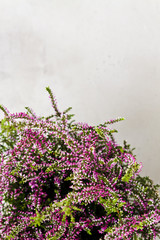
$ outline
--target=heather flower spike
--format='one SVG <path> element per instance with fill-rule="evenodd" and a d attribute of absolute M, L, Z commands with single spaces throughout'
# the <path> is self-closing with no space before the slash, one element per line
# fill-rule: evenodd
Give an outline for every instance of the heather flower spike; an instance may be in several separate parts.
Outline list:
<path fill-rule="evenodd" d="M 160 235 L 160 198 L 158 192 L 159 185 L 154 185 L 152 180 L 148 177 L 140 177 L 140 171 L 143 165 L 137 161 L 130 147 L 124 140 L 124 146 L 117 145 L 113 135 L 117 130 L 109 128 L 110 124 L 124 120 L 121 118 L 111 120 L 97 126 L 91 126 L 86 123 L 76 123 L 72 119 L 74 115 L 67 113 L 72 109 L 69 108 L 60 113 L 54 96 L 49 86 L 46 89 L 49 94 L 54 111 L 53 115 L 46 117 L 37 117 L 33 110 L 26 107 L 27 112 L 11 113 L 4 107 L 0 105 L 0 109 L 4 112 L 4 117 L 0 122 L 0 151 L 1 155 L 0 162 L 0 239 L 17 240 L 31 239 L 36 240 L 91 240 L 129 239 L 133 240 L 138 239 L 152 240 Z"/>

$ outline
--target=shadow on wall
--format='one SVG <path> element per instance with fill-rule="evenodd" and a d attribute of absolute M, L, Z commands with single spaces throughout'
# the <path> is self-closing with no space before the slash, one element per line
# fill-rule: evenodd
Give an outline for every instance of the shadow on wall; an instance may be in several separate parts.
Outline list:
<path fill-rule="evenodd" d="M 159 106 L 160 100 L 160 83 L 159 79 L 160 75 L 160 70 L 158 66 L 156 59 L 152 59 L 147 57 L 138 62 L 137 59 L 130 61 L 128 59 L 126 64 L 128 75 L 127 79 L 129 79 L 124 89 L 125 98 L 127 102 L 124 110 L 127 114 L 127 120 L 127 124 L 123 130 L 125 135 L 131 144 L 132 146 L 136 148 L 134 152 L 137 156 L 137 160 L 143 162 L 142 175 L 147 175 L 151 177 L 156 183 L 160 183 L 159 171 L 160 167 L 159 155 L 160 141 L 160 126 L 159 122 L 160 116 Z"/>

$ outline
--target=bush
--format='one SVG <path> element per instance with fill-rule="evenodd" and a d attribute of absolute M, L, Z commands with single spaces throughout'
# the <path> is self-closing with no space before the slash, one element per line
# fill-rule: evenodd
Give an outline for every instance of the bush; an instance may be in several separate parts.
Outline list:
<path fill-rule="evenodd" d="M 97 126 L 90 126 L 85 123 L 76 123 L 72 120 L 73 114 L 68 114 L 70 108 L 61 113 L 57 107 L 56 101 L 49 87 L 46 88 L 50 96 L 52 105 L 56 114 L 48 117 L 37 117 L 30 108 L 27 107 L 27 112 L 11 114 L 5 107 L 1 106 L 5 116 L 1 121 L 0 144 L 1 157 L 0 164 L 0 229 L 1 239 L 22 239 L 73 240 L 78 240 L 139 239 L 153 239 L 160 234 L 160 198 L 158 194 L 158 189 L 159 185 L 154 185 L 152 181 L 149 177 L 142 177 L 139 175 L 142 165 L 137 162 L 129 146 L 124 140 L 124 146 L 119 146 L 115 141 L 113 135 L 116 130 L 109 129 L 107 125 L 123 120 L 121 119 L 111 120 Z"/>

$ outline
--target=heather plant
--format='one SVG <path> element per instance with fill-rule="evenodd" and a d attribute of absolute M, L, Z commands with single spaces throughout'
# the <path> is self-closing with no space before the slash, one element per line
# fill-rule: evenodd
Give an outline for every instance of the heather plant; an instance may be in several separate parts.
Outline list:
<path fill-rule="evenodd" d="M 133 240 L 140 239 L 152 240 L 159 236 L 160 232 L 160 198 L 158 192 L 159 185 L 154 185 L 152 180 L 148 177 L 143 177 L 139 174 L 143 164 L 137 162 L 130 146 L 124 140 L 124 146 L 117 145 L 113 135 L 117 131 L 108 127 L 112 124 L 124 120 L 121 118 L 111 120 L 97 126 L 91 126 L 85 123 L 76 123 L 72 119 L 74 114 L 69 114 L 71 107 L 61 113 L 57 106 L 56 100 L 49 87 L 45 88 L 48 91 L 55 114 L 47 117 L 38 117 L 30 108 L 26 108 L 27 112 L 15 113 L 10 113 L 5 107 L 0 106 L 1 109 L 4 113 L 4 117 L 1 121 L 0 128 L 0 151 L 1 155 L 0 162 L 0 233 L 1 239 L 10 240 L 24 240 L 28 239 L 33 240 L 90 240 L 129 239 Z"/>

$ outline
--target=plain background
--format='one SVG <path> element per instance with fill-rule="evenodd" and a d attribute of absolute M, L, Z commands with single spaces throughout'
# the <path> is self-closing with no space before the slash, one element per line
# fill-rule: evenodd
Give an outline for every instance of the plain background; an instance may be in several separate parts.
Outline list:
<path fill-rule="evenodd" d="M 25 111 L 25 106 L 29 106 L 39 115 L 47 115 L 53 112 L 45 87 L 50 86 L 56 97 L 61 111 L 72 105 L 76 121 L 81 122 L 87 122 L 92 125 L 97 125 L 111 119 L 123 116 L 126 120 L 114 125 L 119 132 L 115 136 L 118 143 L 122 144 L 124 139 L 134 147 L 138 162 L 142 162 L 143 166 L 142 175 L 149 175 L 156 183 L 160 183 L 160 96 L 160 0 L 154 0 L 0 0 L 0 104 L 4 105 L 12 112 Z M 1 112 L 0 117 L 4 117 Z"/>

